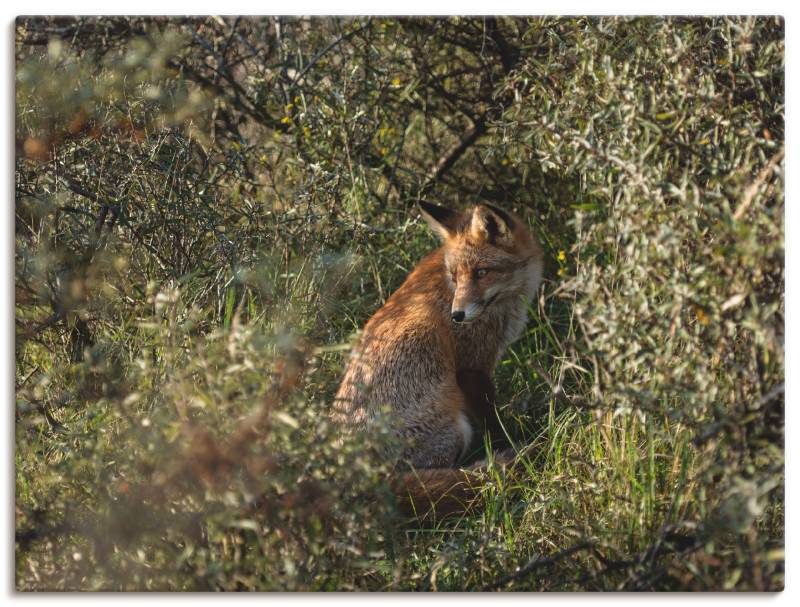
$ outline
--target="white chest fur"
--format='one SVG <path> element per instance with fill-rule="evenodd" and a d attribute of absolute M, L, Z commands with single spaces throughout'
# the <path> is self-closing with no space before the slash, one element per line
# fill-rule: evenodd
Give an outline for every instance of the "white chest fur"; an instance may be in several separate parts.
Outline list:
<path fill-rule="evenodd" d="M 520 336 L 524 328 L 527 323 L 528 315 L 527 305 L 535 305 L 538 288 L 541 281 L 542 267 L 541 261 L 536 260 L 527 267 L 524 282 L 525 285 L 523 290 L 525 302 L 520 301 L 518 306 L 511 308 L 505 322 L 503 337 L 498 354 L 498 359 L 502 356 L 506 348 Z"/>

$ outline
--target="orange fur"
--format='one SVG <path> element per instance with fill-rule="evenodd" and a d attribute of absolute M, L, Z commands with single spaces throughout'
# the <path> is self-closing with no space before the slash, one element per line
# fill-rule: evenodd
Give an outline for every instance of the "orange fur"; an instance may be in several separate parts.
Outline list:
<path fill-rule="evenodd" d="M 367 322 L 343 377 L 334 405 L 334 417 L 348 430 L 368 431 L 377 418 L 382 406 L 388 406 L 391 430 L 399 440 L 400 452 L 385 453 L 391 459 L 411 464 L 415 470 L 394 477 L 393 486 L 402 504 L 406 500 L 435 504 L 449 494 L 448 507 L 473 495 L 475 475 L 455 468 L 478 432 L 499 433 L 494 407 L 494 390 L 490 380 L 493 369 L 506 347 L 518 337 L 526 321 L 525 298 L 532 300 L 540 282 L 542 252 L 527 228 L 519 219 L 490 205 L 479 205 L 459 214 L 424 202 L 423 215 L 442 240 L 442 246 L 425 257 L 390 298 Z"/>

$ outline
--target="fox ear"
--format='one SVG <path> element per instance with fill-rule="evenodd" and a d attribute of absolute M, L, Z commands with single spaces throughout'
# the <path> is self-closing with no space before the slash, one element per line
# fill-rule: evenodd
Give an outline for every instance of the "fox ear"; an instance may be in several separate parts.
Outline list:
<path fill-rule="evenodd" d="M 484 240 L 492 244 L 501 245 L 511 245 L 513 241 L 512 229 L 513 221 L 509 215 L 501 209 L 487 204 L 483 204 L 474 209 L 470 225 L 470 232 L 477 240 Z"/>
<path fill-rule="evenodd" d="M 459 213 L 443 207 L 421 200 L 419 200 L 419 206 L 423 217 L 435 233 L 443 240 L 451 236 L 456 232 L 460 217 Z"/>

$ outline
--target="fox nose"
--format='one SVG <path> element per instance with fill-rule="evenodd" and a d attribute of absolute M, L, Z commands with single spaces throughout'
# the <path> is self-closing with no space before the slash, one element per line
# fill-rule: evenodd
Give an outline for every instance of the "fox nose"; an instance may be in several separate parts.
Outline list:
<path fill-rule="evenodd" d="M 463 321 L 465 317 L 465 313 L 462 309 L 458 311 L 453 311 L 451 314 L 451 318 L 453 322 L 459 323 Z"/>

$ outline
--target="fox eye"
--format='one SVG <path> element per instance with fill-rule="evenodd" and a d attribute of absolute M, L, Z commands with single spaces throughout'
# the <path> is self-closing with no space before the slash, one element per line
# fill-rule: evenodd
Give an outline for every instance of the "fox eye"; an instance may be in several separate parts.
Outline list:
<path fill-rule="evenodd" d="M 488 271 L 487 269 L 482 268 L 475 271 L 475 274 L 477 278 L 481 278 L 485 277 Z"/>

